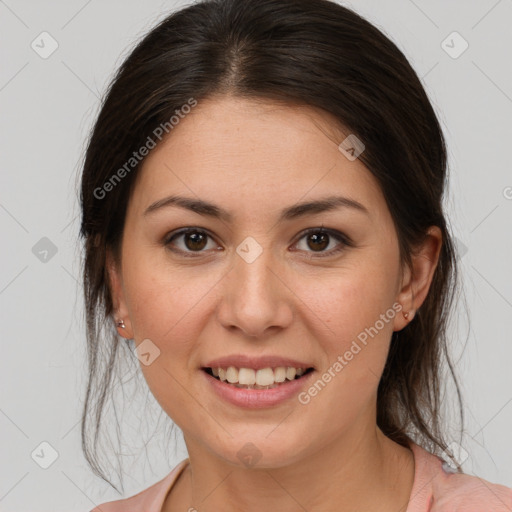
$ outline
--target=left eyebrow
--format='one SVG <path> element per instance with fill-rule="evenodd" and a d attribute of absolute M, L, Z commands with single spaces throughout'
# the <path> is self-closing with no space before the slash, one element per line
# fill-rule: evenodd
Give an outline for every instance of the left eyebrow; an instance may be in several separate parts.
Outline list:
<path fill-rule="evenodd" d="M 311 214 L 316 214 L 341 208 L 349 208 L 363 213 L 369 216 L 370 214 L 367 208 L 359 202 L 349 198 L 341 196 L 330 196 L 321 199 L 297 204 L 286 208 L 281 211 L 278 221 L 288 221 Z M 230 223 L 234 218 L 233 214 L 222 208 L 212 203 L 199 199 L 174 195 L 159 200 L 151 204 L 144 212 L 144 216 L 166 207 L 178 207 L 190 210 L 200 215 L 207 216 L 223 220 Z"/>

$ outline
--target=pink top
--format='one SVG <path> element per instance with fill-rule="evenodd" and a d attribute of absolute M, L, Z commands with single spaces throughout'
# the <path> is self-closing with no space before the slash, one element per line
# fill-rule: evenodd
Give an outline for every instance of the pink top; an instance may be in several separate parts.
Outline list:
<path fill-rule="evenodd" d="M 511 512 L 512 508 L 512 489 L 498 484 L 494 484 L 475 476 L 450 472 L 450 467 L 440 459 L 415 443 L 411 443 L 415 464 L 415 475 L 411 495 L 406 512 Z M 185 459 L 178 464 L 168 475 L 148 488 L 131 497 L 102 504 L 89 512 L 160 512 L 166 496 L 182 471 L 189 464 L 189 459 Z"/>

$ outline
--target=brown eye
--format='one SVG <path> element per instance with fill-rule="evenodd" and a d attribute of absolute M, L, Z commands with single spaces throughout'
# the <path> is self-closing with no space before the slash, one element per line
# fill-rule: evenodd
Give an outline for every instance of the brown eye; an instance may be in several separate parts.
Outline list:
<path fill-rule="evenodd" d="M 321 257 L 334 255 L 348 247 L 353 247 L 353 244 L 349 237 L 338 231 L 326 229 L 322 228 L 312 228 L 303 233 L 299 241 L 306 240 L 305 247 L 298 249 L 302 252 L 305 252 L 309 258 Z M 208 251 L 208 241 L 212 239 L 212 245 L 209 250 L 222 250 L 222 248 L 215 244 L 211 235 L 202 229 L 194 228 L 186 228 L 167 236 L 164 240 L 164 245 L 174 252 L 191 257 L 200 256 Z M 334 246 L 329 250 L 325 250 L 331 246 Z M 181 244 L 176 242 L 181 240 Z"/>
<path fill-rule="evenodd" d="M 307 230 L 299 240 L 306 239 L 306 248 L 299 249 L 309 253 L 307 257 L 319 257 L 330 256 L 343 250 L 347 247 L 352 247 L 353 244 L 347 236 L 340 232 L 334 230 L 330 230 L 322 228 L 315 228 Z M 325 249 L 330 246 L 330 245 L 334 247 L 329 250 Z M 337 241 L 337 244 L 332 241 Z"/>
<path fill-rule="evenodd" d="M 329 236 L 325 233 L 315 233 L 307 235 L 308 245 L 311 249 L 323 251 L 329 244 Z"/>
<path fill-rule="evenodd" d="M 186 253 L 199 253 L 206 252 L 205 249 L 208 244 L 208 239 L 211 239 L 210 235 L 204 231 L 196 228 L 188 228 L 173 234 L 165 239 L 164 245 L 168 246 L 171 251 L 183 253 L 185 256 L 194 255 Z M 181 240 L 181 244 L 176 243 L 176 240 Z M 213 247 L 218 247 L 214 243 Z"/>
<path fill-rule="evenodd" d="M 206 245 L 207 237 L 204 233 L 198 232 L 193 232 L 189 233 L 184 233 L 184 240 L 185 246 L 189 249 L 193 251 L 199 251 L 203 249 Z"/>

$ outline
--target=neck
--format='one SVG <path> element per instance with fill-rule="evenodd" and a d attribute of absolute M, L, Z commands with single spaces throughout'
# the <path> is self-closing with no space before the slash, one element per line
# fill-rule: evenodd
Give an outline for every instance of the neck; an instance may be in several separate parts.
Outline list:
<path fill-rule="evenodd" d="M 343 510 L 347 512 L 363 510 L 373 510 L 402 512 L 406 510 L 414 479 L 414 460 L 412 452 L 387 438 L 376 426 L 371 432 L 356 432 L 350 436 L 346 435 L 301 461 L 281 467 L 268 469 L 245 468 L 228 463 L 193 443 L 187 442 L 190 463 L 182 473 L 167 497 L 161 512 L 176 510 L 195 510 L 203 512 L 223 511 L 232 512 L 243 510 L 249 512 L 278 509 L 282 512 Z"/>

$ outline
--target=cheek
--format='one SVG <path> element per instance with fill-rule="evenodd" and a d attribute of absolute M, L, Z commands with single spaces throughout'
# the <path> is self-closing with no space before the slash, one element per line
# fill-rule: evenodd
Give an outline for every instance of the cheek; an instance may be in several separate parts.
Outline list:
<path fill-rule="evenodd" d="M 317 379 L 301 398 L 301 402 L 323 427 L 326 438 L 335 437 L 344 428 L 354 424 L 363 413 L 372 414 L 379 382 L 387 357 L 396 312 L 393 308 L 392 276 L 384 272 L 369 276 L 367 267 L 339 273 L 328 280 L 329 284 L 311 280 L 308 287 L 309 295 L 303 289 L 301 297 L 308 297 L 306 309 L 312 334 L 325 357 Z"/>
<path fill-rule="evenodd" d="M 375 376 L 381 373 L 386 359 L 393 327 L 396 310 L 392 308 L 396 298 L 396 273 L 393 267 L 393 255 L 380 253 L 380 257 L 370 251 L 345 266 L 324 274 L 320 279 L 302 278 L 296 282 L 297 295 L 303 299 L 306 306 L 302 310 L 317 341 L 327 356 L 327 368 L 336 362 L 339 356 L 343 357 L 346 365 L 351 367 L 351 379 L 375 382 Z"/>
<path fill-rule="evenodd" d="M 141 370 L 151 392 L 164 410 L 176 421 L 180 424 L 187 419 L 181 417 L 182 412 L 190 409 L 190 396 L 182 386 L 189 378 L 194 358 L 195 342 L 199 337 L 203 327 L 197 313 L 200 309 L 205 290 L 212 287 L 194 286 L 189 274 L 172 271 L 161 265 L 133 265 L 125 269 L 124 276 L 127 302 L 135 340 L 137 345 L 147 338 L 156 345 L 158 356 L 148 365 L 140 363 Z"/>
<path fill-rule="evenodd" d="M 135 338 L 137 341 L 144 338 L 153 338 L 160 343 L 164 343 L 167 338 L 166 333 L 170 337 L 175 338 L 177 332 L 187 324 L 187 316 L 191 311 L 200 298 L 200 290 L 191 282 L 190 275 L 184 272 L 173 270 L 170 265 L 152 260 L 150 254 L 147 258 L 143 257 L 139 258 L 135 257 L 131 258 L 129 266 L 124 269 L 124 282 L 130 316 L 133 325 Z"/>
<path fill-rule="evenodd" d="M 212 314 L 211 296 L 214 292 L 220 276 L 213 272 L 209 272 L 200 266 L 181 269 L 173 266 L 167 261 L 153 261 L 149 264 L 143 263 L 151 260 L 149 254 L 147 258 L 131 258 L 129 267 L 123 270 L 126 295 L 130 318 L 137 344 L 146 339 L 150 339 L 160 351 L 157 365 L 185 378 L 187 372 L 196 370 L 198 346 L 197 342 Z M 148 374 L 158 371 L 151 366 L 141 368 Z"/>
<path fill-rule="evenodd" d="M 317 323 L 324 324 L 326 333 L 345 339 L 349 336 L 355 336 L 363 329 L 372 325 L 384 314 L 391 308 L 396 296 L 394 287 L 395 279 L 393 273 L 388 270 L 379 274 L 371 273 L 364 269 L 353 268 L 340 271 L 331 274 L 323 279 L 314 279 L 298 282 L 296 288 L 298 297 L 305 297 L 305 303 L 317 319 Z"/>

